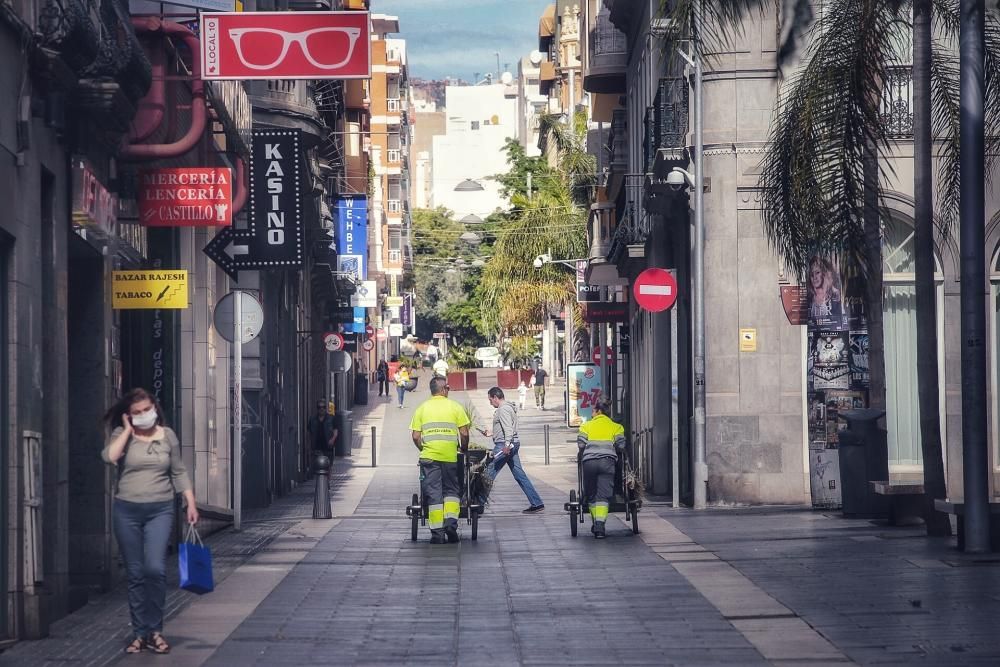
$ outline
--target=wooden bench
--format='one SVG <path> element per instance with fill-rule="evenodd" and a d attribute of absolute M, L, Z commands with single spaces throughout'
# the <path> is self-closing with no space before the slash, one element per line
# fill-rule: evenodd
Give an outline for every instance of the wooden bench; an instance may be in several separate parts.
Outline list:
<path fill-rule="evenodd" d="M 907 525 L 914 523 L 916 519 L 923 519 L 923 502 L 924 488 L 923 484 L 909 483 L 892 484 L 888 481 L 870 481 L 869 484 L 871 489 L 875 494 L 886 497 L 888 502 L 888 524 L 895 526 Z"/>
<path fill-rule="evenodd" d="M 935 499 L 935 510 L 956 516 L 957 526 L 958 550 L 965 551 L 964 520 L 964 502 L 945 499 Z M 991 549 L 995 551 L 1000 551 L 1000 502 L 989 502 Z"/>

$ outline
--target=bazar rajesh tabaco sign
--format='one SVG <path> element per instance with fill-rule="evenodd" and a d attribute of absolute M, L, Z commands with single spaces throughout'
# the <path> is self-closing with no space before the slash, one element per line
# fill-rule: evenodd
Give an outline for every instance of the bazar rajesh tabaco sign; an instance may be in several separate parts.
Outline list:
<path fill-rule="evenodd" d="M 201 14 L 202 79 L 217 79 L 338 79 L 371 78 L 371 47 L 368 12 L 225 12 Z"/>
<path fill-rule="evenodd" d="M 140 185 L 138 199 L 140 221 L 147 226 L 230 226 L 232 222 L 232 176 L 230 168 L 170 168 L 141 171 L 139 177 Z"/>

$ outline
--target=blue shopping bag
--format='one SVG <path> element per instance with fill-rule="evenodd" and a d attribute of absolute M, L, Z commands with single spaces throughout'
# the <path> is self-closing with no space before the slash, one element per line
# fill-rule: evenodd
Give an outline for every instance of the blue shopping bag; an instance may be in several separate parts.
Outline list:
<path fill-rule="evenodd" d="M 179 546 L 179 568 L 180 588 L 198 594 L 208 593 L 214 590 L 211 550 L 205 546 L 193 524 L 189 524 L 185 540 Z"/>

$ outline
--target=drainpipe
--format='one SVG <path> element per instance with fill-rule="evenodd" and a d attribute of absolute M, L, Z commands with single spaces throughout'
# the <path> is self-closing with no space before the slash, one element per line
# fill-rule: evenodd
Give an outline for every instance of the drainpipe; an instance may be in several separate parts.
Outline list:
<path fill-rule="evenodd" d="M 248 185 L 246 180 L 245 165 L 242 157 L 235 156 L 235 174 L 233 180 L 233 208 L 232 212 L 234 216 L 242 210 L 248 199 Z"/>
<path fill-rule="evenodd" d="M 192 54 L 192 78 L 191 82 L 192 98 L 191 124 L 186 134 L 178 140 L 169 144 L 129 144 L 121 150 L 119 158 L 123 160 L 144 161 L 176 157 L 183 155 L 193 149 L 202 137 L 205 128 L 207 112 L 205 102 L 204 83 L 201 78 L 200 46 L 198 37 L 187 28 L 171 21 L 165 21 L 157 17 L 133 17 L 132 23 L 137 32 L 160 33 L 164 36 L 178 37 L 186 43 Z"/>
<path fill-rule="evenodd" d="M 129 143 L 138 143 L 150 137 L 161 125 L 165 114 L 166 104 L 165 82 L 166 72 L 166 60 L 165 51 L 161 45 L 157 44 L 152 47 L 150 54 L 152 77 L 152 83 L 149 92 L 139 103 L 139 109 L 131 124 L 128 139 Z"/>

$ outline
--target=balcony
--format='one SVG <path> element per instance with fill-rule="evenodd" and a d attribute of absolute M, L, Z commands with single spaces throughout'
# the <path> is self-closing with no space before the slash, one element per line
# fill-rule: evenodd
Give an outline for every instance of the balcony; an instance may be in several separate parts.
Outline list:
<path fill-rule="evenodd" d="M 674 166 L 681 166 L 687 163 L 686 149 L 689 124 L 689 91 L 686 79 L 681 76 L 660 78 L 653 106 L 647 110 L 647 123 L 644 144 L 647 148 L 646 155 L 646 169 L 662 180 Z"/>
<path fill-rule="evenodd" d="M 403 209 L 401 200 L 397 199 L 388 199 L 387 210 L 390 215 L 401 215 Z"/>
<path fill-rule="evenodd" d="M 391 113 L 396 113 L 400 112 L 401 108 L 401 104 L 399 99 L 388 98 L 387 101 L 387 111 Z"/>
<path fill-rule="evenodd" d="M 614 229 L 615 212 L 616 206 L 613 202 L 599 202 L 591 205 L 590 214 L 589 231 L 590 249 L 588 255 L 588 263 L 585 274 L 586 282 L 591 285 L 615 285 L 622 284 L 622 280 L 614 263 L 609 262 L 608 258 L 611 248 L 611 242 Z"/>
<path fill-rule="evenodd" d="M 391 249 L 387 251 L 387 263 L 389 264 L 402 265 L 402 250 L 393 250 Z"/>
<path fill-rule="evenodd" d="M 611 23 L 607 10 L 602 10 L 597 15 L 589 29 L 588 48 L 585 54 L 583 87 L 587 92 L 602 93 L 615 93 L 622 94 L 626 92 L 626 71 L 628 62 L 627 43 L 626 36 Z"/>
<path fill-rule="evenodd" d="M 887 67 L 885 85 L 881 105 L 880 115 L 884 126 L 888 128 L 889 138 L 898 139 L 910 139 L 913 134 L 913 98 L 912 91 L 913 81 L 911 65 L 896 65 Z"/>
<path fill-rule="evenodd" d="M 624 181 L 627 170 L 628 160 L 627 111 L 623 109 L 617 109 L 613 111 L 610 130 L 608 135 L 607 148 L 609 155 L 608 168 L 609 166 L 607 189 L 608 199 L 612 201 L 616 200 Z"/>
<path fill-rule="evenodd" d="M 641 269 L 644 262 L 645 252 L 645 243 L 650 231 L 650 220 L 648 214 L 635 208 L 629 203 L 612 236 L 607 257 L 607 261 L 615 264 L 622 275 L 627 275 L 637 269 Z"/>
<path fill-rule="evenodd" d="M 391 165 L 396 165 L 400 164 L 401 160 L 401 150 L 397 148 L 395 149 L 389 148 L 391 149 L 387 149 L 386 154 L 387 163 Z"/>
<path fill-rule="evenodd" d="M 311 83 L 303 80 L 278 80 L 247 81 L 249 94 L 253 106 L 254 120 L 264 125 L 293 129 L 300 129 L 304 132 L 303 140 L 310 145 L 316 145 L 324 131 L 311 89 Z"/>

